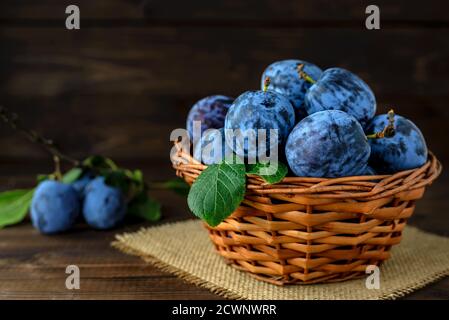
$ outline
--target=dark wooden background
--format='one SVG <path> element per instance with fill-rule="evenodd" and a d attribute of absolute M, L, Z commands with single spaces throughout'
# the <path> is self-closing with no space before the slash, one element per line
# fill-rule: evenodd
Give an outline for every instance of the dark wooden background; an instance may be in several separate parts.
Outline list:
<path fill-rule="evenodd" d="M 365 8 L 371 1 L 332 1 L 317 0 L 295 1 L 253 0 L 248 1 L 98 0 L 2 0 L 0 4 L 0 103 L 19 113 L 27 126 L 55 139 L 64 151 L 77 158 L 99 153 L 112 157 L 124 166 L 141 167 L 150 181 L 173 177 L 169 159 L 169 134 L 174 128 L 183 127 L 189 107 L 201 97 L 212 94 L 223 94 L 235 96 L 244 91 L 257 88 L 262 70 L 273 61 L 290 58 L 299 58 L 313 62 L 323 68 L 338 66 L 350 69 L 368 82 L 376 94 L 380 113 L 393 106 L 399 113 L 413 120 L 422 130 L 429 146 L 447 168 L 449 164 L 449 149 L 447 145 L 449 134 L 449 2 L 442 0 L 414 1 L 376 1 L 381 13 L 381 30 L 368 31 L 365 27 Z M 33 185 L 35 174 L 52 171 L 52 164 L 47 154 L 0 123 L 0 190 Z M 0 231 L 0 247 L 5 249 L 3 259 L 13 259 L 16 269 L 33 262 L 50 241 L 58 248 L 65 243 L 40 237 L 26 224 Z M 448 174 L 444 173 L 422 200 L 411 223 L 430 231 L 449 236 Z M 129 261 L 161 276 L 154 282 L 153 289 L 168 281 L 166 292 L 155 297 L 188 297 L 179 294 L 186 285 L 192 297 L 214 297 L 206 292 L 184 284 L 180 281 L 105 248 L 113 233 L 97 233 L 84 229 L 79 233 L 86 239 L 103 239 L 99 246 L 111 255 L 101 261 L 105 263 Z M 165 199 L 164 221 L 189 217 L 184 199 L 161 193 L 160 198 Z M 14 268 L 10 266 L 0 285 L 0 297 L 24 297 L 16 281 L 6 282 L 8 275 L 14 279 Z M 81 9 L 81 30 L 65 30 L 65 7 L 76 3 Z M 449 281 L 445 281 L 414 297 L 449 297 Z M 54 297 L 44 289 L 28 293 L 33 297 Z M 16 257 L 16 246 L 21 246 L 22 256 Z M 67 239 L 77 238 L 74 233 L 60 238 Z M 23 288 L 29 287 L 29 282 L 23 282 Z"/>

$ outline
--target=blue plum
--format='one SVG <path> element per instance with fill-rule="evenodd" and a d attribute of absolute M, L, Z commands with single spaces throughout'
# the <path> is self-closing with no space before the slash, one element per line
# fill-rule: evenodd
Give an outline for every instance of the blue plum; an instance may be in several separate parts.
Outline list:
<path fill-rule="evenodd" d="M 308 114 L 312 114 L 316 112 L 327 110 L 341 110 L 355 117 L 363 127 L 374 117 L 376 110 L 376 100 L 373 92 L 365 82 L 357 76 L 349 71 L 341 68 L 331 68 L 324 71 L 319 79 L 310 87 L 305 96 L 305 108 Z"/>
<path fill-rule="evenodd" d="M 31 205 L 31 218 L 33 226 L 42 233 L 47 234 L 59 233 L 70 229 L 73 225 L 80 212 L 80 200 L 77 191 L 70 185 L 60 182 L 52 180 L 46 180 L 39 184 L 34 193 Z"/>
<path fill-rule="evenodd" d="M 201 143 L 195 145 L 194 152 L 194 158 L 203 163 L 207 165 L 216 164 L 221 163 L 226 157 L 231 157 L 233 153 L 231 148 L 227 146 L 225 136 L 224 127 L 219 129 L 209 129 L 204 132 L 201 139 Z"/>
<path fill-rule="evenodd" d="M 104 177 L 97 177 L 86 187 L 83 208 L 83 215 L 87 223 L 92 227 L 98 229 L 108 229 L 114 227 L 123 220 L 127 209 L 127 206 L 123 194 L 118 188 L 112 187 L 106 184 Z"/>
<path fill-rule="evenodd" d="M 234 99 L 226 96 L 220 95 L 213 95 L 204 98 L 195 103 L 192 107 L 189 113 L 187 118 L 186 127 L 189 133 L 191 141 L 195 140 L 194 139 L 193 134 L 193 121 L 201 121 L 201 134 L 208 129 L 216 129 L 223 128 L 226 115 Z"/>
<path fill-rule="evenodd" d="M 322 70 L 314 64 L 300 60 L 290 59 L 275 62 L 268 66 L 263 72 L 261 80 L 261 87 L 263 90 L 265 80 L 268 76 L 271 80 L 268 89 L 279 93 L 287 97 L 295 109 L 296 121 L 298 122 L 302 119 L 307 116 L 307 114 L 304 108 L 304 98 L 307 91 L 312 84 L 301 78 L 298 72 L 298 66 L 302 64 L 304 65 L 303 70 L 314 79 L 317 79 L 321 76 Z"/>
<path fill-rule="evenodd" d="M 295 175 L 299 176 L 320 177 L 326 177 L 330 178 L 363 174 L 366 169 L 370 153 L 370 148 L 362 128 L 358 121 L 353 117 L 344 112 L 337 110 L 328 110 L 315 113 L 305 118 L 296 125 L 288 137 L 285 149 L 287 159 L 289 166 Z"/>
<path fill-rule="evenodd" d="M 267 90 L 268 91 L 248 91 L 240 95 L 234 102 L 229 110 L 225 120 L 225 124 L 226 142 L 238 156 L 256 160 L 263 153 L 272 155 L 274 152 L 278 153 L 278 147 L 283 145 L 288 135 L 295 123 L 295 119 L 294 108 L 286 97 L 276 92 Z M 265 141 L 265 146 L 257 146 L 254 142 L 259 140 L 259 132 L 260 128 L 266 130 Z M 228 133 L 232 131 L 237 132 L 233 130 L 239 130 L 243 139 L 236 139 Z M 276 130 L 277 138 L 270 135 L 270 129 Z M 264 138 L 261 135 L 260 139 L 262 143 Z"/>
<path fill-rule="evenodd" d="M 79 179 L 72 183 L 72 186 L 80 195 L 82 197 L 84 196 L 84 192 L 87 185 L 95 178 L 95 174 L 89 171 L 89 172 L 84 173 Z"/>
<path fill-rule="evenodd" d="M 388 174 L 419 167 L 425 164 L 428 156 L 428 152 L 425 140 L 419 128 L 411 121 L 399 115 L 394 115 L 394 136 L 374 139 L 369 139 L 371 150 L 370 164 L 374 169 L 380 173 L 384 173 Z M 383 114 L 375 117 L 367 127 L 367 133 L 373 133 L 382 131 L 388 124 L 388 114 Z"/>

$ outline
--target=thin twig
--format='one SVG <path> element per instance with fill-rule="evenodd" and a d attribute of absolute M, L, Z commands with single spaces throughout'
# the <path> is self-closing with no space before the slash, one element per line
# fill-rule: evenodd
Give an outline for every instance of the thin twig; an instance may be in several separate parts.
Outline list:
<path fill-rule="evenodd" d="M 19 117 L 16 113 L 9 111 L 5 106 L 0 106 L 0 118 L 13 129 L 19 132 L 27 138 L 30 142 L 36 143 L 40 145 L 48 152 L 53 156 L 53 159 L 57 158 L 69 162 L 75 166 L 79 166 L 79 161 L 63 153 L 57 148 L 52 140 L 46 138 L 34 131 L 26 128 L 20 123 Z"/>

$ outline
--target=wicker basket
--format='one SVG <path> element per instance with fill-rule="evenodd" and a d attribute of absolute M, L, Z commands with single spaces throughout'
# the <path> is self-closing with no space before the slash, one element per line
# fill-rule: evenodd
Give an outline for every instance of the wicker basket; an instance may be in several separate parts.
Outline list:
<path fill-rule="evenodd" d="M 237 268 L 248 272 L 261 280 L 279 285 L 292 284 L 305 284 L 341 281 L 365 275 L 367 265 L 379 265 L 390 257 L 390 248 L 401 241 L 401 235 L 407 220 L 412 214 L 415 208 L 415 201 L 422 197 L 426 188 L 438 177 L 442 168 L 440 163 L 431 152 L 428 162 L 420 168 L 396 173 L 392 175 L 364 176 L 355 176 L 331 179 L 300 177 L 286 177 L 279 184 L 269 185 L 257 176 L 249 176 L 247 180 L 247 189 L 243 203 L 234 213 L 218 226 L 213 228 L 205 224 L 216 250 L 228 263 Z M 206 166 L 193 159 L 190 154 L 185 153 L 178 147 L 178 152 L 172 159 L 178 176 L 182 178 L 191 185 Z"/>

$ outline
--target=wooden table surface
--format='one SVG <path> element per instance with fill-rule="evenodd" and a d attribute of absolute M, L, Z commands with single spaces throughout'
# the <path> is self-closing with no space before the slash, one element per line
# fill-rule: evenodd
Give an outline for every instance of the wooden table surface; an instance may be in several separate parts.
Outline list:
<path fill-rule="evenodd" d="M 27 221 L 19 225 L 0 230 L 0 299 L 221 299 L 217 295 L 182 280 L 171 274 L 165 273 L 135 257 L 123 254 L 109 245 L 114 239 L 115 234 L 132 231 L 151 224 L 134 222 L 123 227 L 109 231 L 94 231 L 81 223 L 72 231 L 66 234 L 47 236 L 39 234 Z M 419 203 L 410 223 L 423 229 L 449 237 L 449 221 L 447 217 L 449 205 L 446 188 L 449 176 L 445 174 L 431 186 L 425 196 Z M 163 219 L 159 223 L 184 219 L 192 217 L 186 205 L 186 199 L 169 191 L 157 191 L 152 194 L 163 203 Z M 449 299 L 449 278 L 446 278 L 408 295 L 404 299 Z M 73 264 L 79 266 L 81 276 L 81 290 L 66 290 L 65 285 L 65 267 Z M 14 179 L 25 185 L 30 182 L 28 176 L 15 175 L 13 179 L 2 174 L 0 169 L 0 183 Z M 165 166 L 153 166 L 144 170 L 145 175 L 160 175 L 154 171 L 164 172 Z"/>
<path fill-rule="evenodd" d="M 398 113 L 412 119 L 422 131 L 429 147 L 447 168 L 449 164 L 449 149 L 446 144 L 449 133 L 448 90 L 449 72 L 449 1 L 427 0 L 424 6 L 421 0 L 376 0 L 381 12 L 381 30 L 368 31 L 365 27 L 365 8 L 371 1 L 286 0 L 281 2 L 272 0 L 225 1 L 77 0 L 81 13 L 81 30 L 65 29 L 65 8 L 72 0 L 1 0 L 0 5 L 0 103 L 19 113 L 24 125 L 52 138 L 71 156 L 81 159 L 92 154 L 102 154 L 111 157 L 125 167 L 142 168 L 148 180 L 160 180 L 175 177 L 169 165 L 170 131 L 185 126 L 185 118 L 192 104 L 202 97 L 213 94 L 224 94 L 235 97 L 244 91 L 259 88 L 261 71 L 273 61 L 294 58 L 313 62 L 324 69 L 333 66 L 344 67 L 356 73 L 369 83 L 376 95 L 379 114 L 394 106 Z M 135 257 L 125 255 L 110 247 L 115 234 L 138 229 L 141 224 L 130 224 L 116 230 L 103 232 L 91 230 L 81 224 L 72 232 L 56 236 L 42 236 L 31 227 L 29 222 L 0 230 L 0 299 L 63 299 L 94 298 L 143 299 L 214 299 L 219 297 L 150 266 Z M 33 186 L 35 174 L 52 172 L 51 163 L 47 154 L 0 123 L 0 190 Z M 449 236 L 449 176 L 445 172 L 419 203 L 410 223 L 429 231 Z M 169 192 L 160 191 L 154 194 L 164 204 L 164 217 L 161 223 L 190 217 L 185 199 Z M 449 279 L 445 279 L 409 295 L 406 299 L 449 299 Z M 75 264 L 81 268 L 81 291 L 65 290 L 65 266 Z"/>

